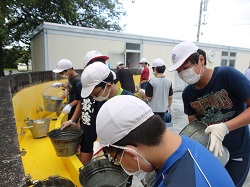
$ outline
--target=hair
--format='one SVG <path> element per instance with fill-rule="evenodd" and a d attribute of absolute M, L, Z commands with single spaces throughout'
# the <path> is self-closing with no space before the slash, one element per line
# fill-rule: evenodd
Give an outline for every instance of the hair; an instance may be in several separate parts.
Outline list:
<path fill-rule="evenodd" d="M 111 70 L 108 76 L 104 81 L 103 79 L 104 82 L 102 82 L 95 86 L 96 87 L 102 87 L 104 89 L 107 83 L 104 83 L 106 82 L 110 82 L 112 85 L 114 83 L 112 71 L 111 73 Z"/>
<path fill-rule="evenodd" d="M 87 64 L 87 66 L 93 63 L 99 61 L 97 62 L 101 62 L 105 63 L 106 62 L 105 59 L 101 58 L 96 58 L 92 60 L 90 60 Z"/>
<path fill-rule="evenodd" d="M 189 58 L 188 57 L 184 63 L 192 62 L 190 63 L 194 64 L 198 64 L 199 59 L 199 55 L 202 55 L 204 58 L 204 65 L 206 65 L 206 55 L 205 51 L 201 50 L 203 49 L 199 49 L 198 48 L 197 53 L 193 53 Z"/>
<path fill-rule="evenodd" d="M 166 66 L 164 64 L 163 66 L 153 67 L 152 66 L 153 71 L 155 67 L 157 69 L 155 70 L 159 73 L 164 73 L 166 68 Z"/>
<path fill-rule="evenodd" d="M 130 145 L 137 146 L 137 144 L 141 144 L 149 146 L 155 146 L 159 145 L 162 140 L 164 134 L 166 129 L 166 125 L 163 121 L 159 115 L 154 115 L 148 119 L 143 123 L 139 126 L 133 130 L 123 138 L 114 144 L 119 146 L 123 146 Z M 110 146 L 105 148 L 106 151 L 116 152 L 120 149 Z"/>

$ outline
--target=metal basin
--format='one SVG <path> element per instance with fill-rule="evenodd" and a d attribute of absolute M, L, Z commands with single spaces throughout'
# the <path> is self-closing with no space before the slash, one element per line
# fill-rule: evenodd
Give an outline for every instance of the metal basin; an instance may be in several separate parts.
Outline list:
<path fill-rule="evenodd" d="M 73 182 L 66 178 L 65 178 L 58 176 L 50 176 L 52 177 L 47 177 L 49 178 L 42 181 L 39 181 L 32 186 L 34 187 L 76 187 Z"/>
<path fill-rule="evenodd" d="M 50 120 L 50 118 L 42 118 L 44 119 L 30 120 L 25 122 L 29 128 L 30 131 L 34 139 L 39 138 L 46 137 L 48 132 L 49 132 Z"/>
<path fill-rule="evenodd" d="M 80 128 L 76 127 L 68 127 L 62 130 L 60 128 L 56 129 L 53 130 L 48 133 L 48 135 L 53 145 L 56 152 L 56 155 L 59 157 L 66 157 L 71 156 L 77 153 L 77 151 L 83 132 Z"/>
<path fill-rule="evenodd" d="M 199 121 L 195 120 L 195 121 L 190 123 L 181 130 L 180 135 L 185 135 L 196 141 L 200 143 L 205 147 L 208 148 L 210 143 L 210 134 L 206 134 L 205 131 L 205 130 L 207 127 L 206 123 Z M 222 156 L 217 156 L 216 158 L 225 166 L 229 159 L 230 155 L 228 149 L 224 146 L 223 145 L 224 151 Z"/>
<path fill-rule="evenodd" d="M 79 176 L 79 180 L 82 186 L 85 187 L 89 187 L 93 186 L 98 187 L 126 187 L 127 181 L 129 177 L 123 170 L 120 166 L 112 164 L 108 159 L 100 159 L 91 162 L 79 169 L 80 174 Z"/>

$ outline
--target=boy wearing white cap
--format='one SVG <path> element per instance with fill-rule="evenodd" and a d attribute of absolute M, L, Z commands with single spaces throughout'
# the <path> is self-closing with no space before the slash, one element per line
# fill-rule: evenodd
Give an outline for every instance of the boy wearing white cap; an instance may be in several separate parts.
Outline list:
<path fill-rule="evenodd" d="M 103 103 L 104 102 L 99 102 L 94 100 L 90 95 L 90 97 L 82 98 L 81 95 L 82 86 L 81 81 L 75 86 L 77 87 L 77 91 L 75 96 L 75 100 L 79 101 L 78 102 L 76 109 L 73 116 L 72 116 L 70 120 L 63 123 L 61 129 L 63 129 L 67 127 L 68 126 L 75 125 L 77 121 L 77 120 L 82 114 L 81 123 L 81 127 L 84 131 L 80 145 L 80 160 L 84 166 L 88 162 L 92 159 L 93 153 L 93 144 L 96 139 L 96 134 L 95 130 L 96 122 L 96 116 L 99 109 Z M 109 58 L 108 56 L 102 55 L 100 52 L 93 50 L 91 51 L 90 51 L 84 56 L 83 65 L 84 68 L 91 64 L 92 64 L 98 61 L 104 64 L 106 64 L 106 60 L 110 59 Z M 94 131 L 93 129 L 94 126 Z"/>
<path fill-rule="evenodd" d="M 184 89 L 182 97 L 184 104 L 184 111 L 188 116 L 189 121 L 196 119 L 205 122 L 208 126 L 205 130 L 206 133 L 211 133 L 211 139 L 209 149 L 213 152 L 215 156 L 223 154 L 223 145 L 229 150 L 230 158 L 225 167 L 229 173 L 237 187 L 242 186 L 248 174 L 250 162 L 250 136 L 248 124 L 250 124 L 250 81 L 239 71 L 229 66 L 216 67 L 213 69 L 206 68 L 206 53 L 192 42 L 188 41 L 184 41 L 174 47 L 172 54 L 173 65 L 169 67 L 169 71 L 178 71 L 179 77 L 189 85 Z"/>
<path fill-rule="evenodd" d="M 170 131 L 166 128 L 165 124 L 159 116 L 154 114 L 149 106 L 139 98 L 123 95 L 118 97 L 114 97 L 105 102 L 98 113 L 96 123 L 97 136 L 100 144 L 110 155 L 112 158 L 118 162 L 127 174 L 132 175 L 139 175 L 142 171 L 150 172 L 155 170 L 156 174 L 154 186 L 161 187 L 209 187 L 219 187 L 223 186 L 232 187 L 234 186 L 233 182 L 229 175 L 221 163 L 205 147 L 193 140 L 185 136 L 181 136 Z"/>
<path fill-rule="evenodd" d="M 87 98 L 85 97 L 91 96 L 97 101 L 104 101 L 117 95 L 134 95 L 126 90 L 125 90 L 116 86 L 113 82 L 113 75 L 110 69 L 104 64 L 100 62 L 96 62 L 92 64 L 91 64 L 85 68 L 81 76 L 82 89 L 81 94 L 82 98 Z"/>
<path fill-rule="evenodd" d="M 81 93 L 81 97 L 84 98 L 91 96 L 93 97 L 95 101 L 102 101 L 106 102 L 109 99 L 115 96 L 124 95 L 133 95 L 133 93 L 118 87 L 114 84 L 113 75 L 111 71 L 106 65 L 101 62 L 96 62 L 92 64 L 91 64 L 85 68 L 81 76 L 82 89 Z M 94 139 L 92 139 L 93 143 L 96 139 L 96 126 L 92 123 L 89 128 L 92 128 L 91 133 L 95 134 Z M 127 187 L 128 185 L 129 187 L 132 183 L 132 177 L 130 177 L 128 181 Z M 97 109 L 96 107 L 95 110 L 95 118 L 100 108 L 100 104 Z M 84 114 L 82 117 L 85 118 Z M 127 111 L 122 111 L 125 112 Z"/>
<path fill-rule="evenodd" d="M 55 73 L 56 73 L 60 74 L 63 78 L 67 78 L 69 82 L 65 83 L 57 82 L 58 83 L 53 83 L 52 86 L 57 88 L 60 87 L 66 88 L 68 92 L 67 99 L 68 104 L 63 108 L 62 112 L 68 114 L 68 119 L 71 119 L 72 115 L 73 115 L 78 102 L 78 101 L 75 100 L 76 86 L 79 81 L 80 83 L 80 75 L 76 72 L 74 71 L 73 66 L 70 60 L 66 59 L 62 59 L 57 63 L 56 67 L 57 68 L 52 71 Z"/>
<path fill-rule="evenodd" d="M 167 113 L 171 113 L 172 105 L 172 98 L 173 92 L 172 85 L 172 81 L 166 77 L 163 74 L 166 68 L 165 64 L 163 60 L 159 58 L 158 58 L 153 61 L 152 66 L 153 72 L 155 76 L 154 78 L 150 79 L 146 87 L 145 94 L 148 100 L 148 104 L 154 113 L 154 114 L 158 115 L 167 123 L 171 122 L 171 118 L 166 120 L 163 115 L 167 112 Z"/>

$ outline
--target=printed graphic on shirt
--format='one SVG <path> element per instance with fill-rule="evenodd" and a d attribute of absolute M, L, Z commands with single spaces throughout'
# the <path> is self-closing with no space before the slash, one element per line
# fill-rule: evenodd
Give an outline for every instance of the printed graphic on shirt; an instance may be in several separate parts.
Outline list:
<path fill-rule="evenodd" d="M 88 98 L 85 99 L 83 99 L 82 106 L 82 122 L 87 125 L 91 125 L 90 122 L 91 121 L 91 117 L 90 113 L 93 113 L 93 110 L 92 106 L 95 102 L 95 100 L 90 101 L 92 100 Z"/>
<path fill-rule="evenodd" d="M 235 111 L 230 111 L 223 113 L 221 111 L 226 109 L 232 109 L 233 105 L 232 100 L 229 98 L 228 93 L 226 90 L 223 89 L 215 93 L 211 92 L 211 93 L 206 95 L 199 98 L 198 97 L 196 101 L 190 103 L 192 107 L 196 112 L 198 116 L 200 116 L 201 121 L 202 121 L 208 124 L 213 124 L 228 121 L 228 118 L 232 117 L 235 113 Z"/>

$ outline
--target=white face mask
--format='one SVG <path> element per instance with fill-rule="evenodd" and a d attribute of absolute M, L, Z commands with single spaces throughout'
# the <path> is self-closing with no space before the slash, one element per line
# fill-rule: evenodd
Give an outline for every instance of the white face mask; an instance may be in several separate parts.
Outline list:
<path fill-rule="evenodd" d="M 137 153 L 134 149 L 127 147 L 121 146 L 111 145 L 114 147 L 118 148 L 123 149 L 123 150 L 119 163 L 123 169 L 127 174 L 131 176 L 132 175 L 138 176 L 139 175 L 142 173 L 146 173 L 142 170 L 141 170 L 139 162 L 139 158 L 138 157 L 140 157 L 147 165 L 151 166 L 153 165 L 146 160 L 146 159 L 139 155 L 139 153 Z M 122 162 L 121 164 L 124 154 L 124 150 L 128 150 L 132 151 L 137 154 L 137 159 L 138 170 L 134 172 L 130 172 L 125 169 L 122 164 Z"/>
<path fill-rule="evenodd" d="M 66 79 L 67 78 L 69 77 L 68 72 L 68 71 L 67 69 L 66 74 L 61 75 L 61 77 Z"/>
<path fill-rule="evenodd" d="M 188 84 L 194 84 L 198 82 L 200 80 L 201 76 L 201 72 L 203 68 L 201 65 L 201 68 L 200 73 L 197 75 L 194 70 L 195 65 L 194 67 L 193 65 L 193 67 L 191 67 L 187 69 L 185 69 L 178 73 L 179 77 L 185 82 Z"/>
<path fill-rule="evenodd" d="M 97 97 L 93 96 L 93 98 L 97 101 L 103 101 L 108 99 L 111 91 L 111 89 L 109 89 L 107 96 L 103 96 L 103 95 L 105 92 L 107 85 L 106 83 L 106 85 L 102 94 L 102 95 Z"/>
<path fill-rule="evenodd" d="M 156 77 L 156 71 L 153 71 L 153 73 Z"/>

